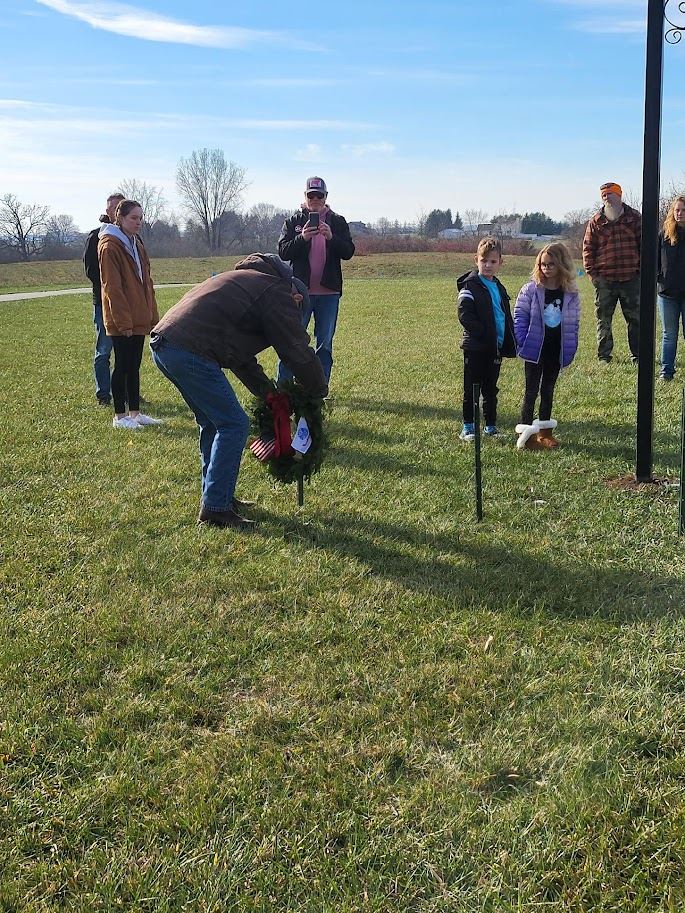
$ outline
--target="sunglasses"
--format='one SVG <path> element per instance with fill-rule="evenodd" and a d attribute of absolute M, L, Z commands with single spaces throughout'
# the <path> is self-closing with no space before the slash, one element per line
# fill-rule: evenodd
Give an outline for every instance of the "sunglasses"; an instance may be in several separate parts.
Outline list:
<path fill-rule="evenodd" d="M 323 200 L 325 196 L 323 193 L 319 192 L 311 192 L 306 194 L 307 198 L 310 199 L 316 199 Z"/>

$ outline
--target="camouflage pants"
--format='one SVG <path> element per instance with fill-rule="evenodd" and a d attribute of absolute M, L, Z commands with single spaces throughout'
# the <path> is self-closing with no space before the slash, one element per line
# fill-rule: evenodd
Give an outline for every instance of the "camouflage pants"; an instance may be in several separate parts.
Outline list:
<path fill-rule="evenodd" d="M 595 290 L 595 307 L 597 326 L 598 358 L 607 359 L 611 357 L 613 346 L 612 321 L 616 306 L 619 301 L 628 329 L 628 342 L 632 356 L 637 360 L 639 345 L 639 277 L 624 281 L 605 280 L 599 277 L 592 280 Z"/>

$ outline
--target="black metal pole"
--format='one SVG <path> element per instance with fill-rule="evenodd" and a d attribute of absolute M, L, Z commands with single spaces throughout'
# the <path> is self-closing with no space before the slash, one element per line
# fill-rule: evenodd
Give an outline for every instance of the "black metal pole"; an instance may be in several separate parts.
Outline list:
<path fill-rule="evenodd" d="M 636 479 L 643 482 L 652 480 L 652 460 L 656 292 L 659 213 L 661 125 L 662 103 L 664 25 L 664 0 L 648 0 L 643 163 L 641 268 L 640 275 L 640 322 L 636 434 Z"/>
<path fill-rule="evenodd" d="M 685 532 L 685 387 L 683 387 L 683 404 L 680 413 L 680 509 L 678 512 L 678 534 L 682 536 Z"/>
<path fill-rule="evenodd" d="M 302 473 L 297 480 L 297 502 L 299 507 L 303 506 L 304 502 L 304 481 Z"/>
<path fill-rule="evenodd" d="M 476 518 L 478 522 L 482 521 L 483 516 L 482 499 L 482 478 L 481 455 L 481 437 L 480 414 L 480 384 L 473 384 L 473 391 L 474 415 L 475 437 L 474 445 L 475 477 L 476 513 Z"/>

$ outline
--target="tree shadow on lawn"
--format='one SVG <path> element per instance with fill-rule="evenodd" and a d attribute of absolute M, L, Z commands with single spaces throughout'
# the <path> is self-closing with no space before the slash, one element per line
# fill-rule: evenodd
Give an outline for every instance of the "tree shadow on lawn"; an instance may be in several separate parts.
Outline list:
<path fill-rule="evenodd" d="M 559 432 L 564 444 L 564 448 L 588 455 L 599 462 L 619 459 L 634 463 L 636 429 L 634 424 L 607 424 L 597 425 L 591 422 L 564 421 L 559 423 Z M 653 436 L 653 449 L 656 460 L 660 455 L 666 463 L 676 465 L 679 455 L 679 442 L 677 433 L 673 431 L 656 431 Z"/>
<path fill-rule="evenodd" d="M 450 407 L 424 405 L 413 402 L 401 402 L 379 401 L 353 397 L 340 400 L 340 407 L 344 407 L 353 411 L 356 410 L 375 413 L 390 413 L 415 419 L 446 420 L 453 424 L 461 422 L 461 415 L 460 406 Z"/>
<path fill-rule="evenodd" d="M 327 549 L 368 566 L 373 575 L 389 580 L 417 593 L 435 595 L 452 603 L 459 610 L 471 607 L 497 612 L 510 609 L 521 615 L 533 614 L 566 619 L 597 617 L 622 624 L 630 620 L 656 620 L 685 606 L 685 581 L 678 577 L 657 576 L 633 570 L 591 566 L 584 557 L 573 560 L 561 555 L 546 558 L 517 549 L 470 539 L 470 533 L 423 531 L 414 526 L 352 515 L 336 514 L 321 517 L 307 524 L 295 518 L 287 522 L 283 535 L 286 540 L 297 540 L 314 548 Z"/>

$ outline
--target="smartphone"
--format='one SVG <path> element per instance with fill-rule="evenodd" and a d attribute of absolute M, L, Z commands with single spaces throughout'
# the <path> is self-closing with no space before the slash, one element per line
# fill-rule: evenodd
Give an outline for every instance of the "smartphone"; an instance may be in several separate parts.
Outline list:
<path fill-rule="evenodd" d="M 309 227 L 318 229 L 320 220 L 318 212 L 310 212 L 308 222 L 309 220 Z"/>

